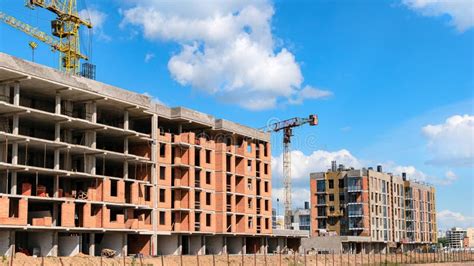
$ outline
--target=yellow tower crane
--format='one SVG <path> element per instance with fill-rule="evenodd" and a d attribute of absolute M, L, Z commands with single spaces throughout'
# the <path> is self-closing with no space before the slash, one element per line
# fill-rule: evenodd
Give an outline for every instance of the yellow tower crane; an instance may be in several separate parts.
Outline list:
<path fill-rule="evenodd" d="M 51 23 L 52 36 L 1 11 L 0 12 L 0 20 L 9 25 L 47 44 L 60 53 L 59 58 L 59 69 L 66 73 L 80 75 L 80 66 L 81 60 L 88 60 L 87 56 L 81 53 L 80 48 L 80 27 L 83 25 L 88 28 L 92 28 L 91 22 L 81 19 L 78 14 L 76 0 L 26 0 L 26 6 L 32 9 L 37 7 L 42 8 L 54 13 L 57 17 Z M 90 68 L 95 67 L 88 63 L 86 71 L 82 75 L 90 78 L 94 78 L 95 74 L 90 75 Z"/>

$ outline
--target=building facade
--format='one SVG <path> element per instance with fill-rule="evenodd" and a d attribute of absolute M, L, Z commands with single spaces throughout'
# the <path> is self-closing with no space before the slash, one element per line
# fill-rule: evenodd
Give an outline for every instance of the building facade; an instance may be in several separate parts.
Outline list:
<path fill-rule="evenodd" d="M 311 198 L 311 235 L 316 236 L 338 235 L 345 238 L 345 248 L 354 251 L 384 251 L 388 248 L 412 248 L 420 245 L 433 243 L 437 242 L 436 230 L 435 194 L 433 186 L 407 180 L 406 175 L 398 176 L 388 173 L 384 173 L 379 165 L 375 171 L 371 168 L 361 169 L 346 168 L 342 165 L 337 166 L 336 162 L 332 162 L 332 167 L 326 172 L 312 173 L 310 178 Z"/>
<path fill-rule="evenodd" d="M 114 249 L 120 255 L 140 253 L 147 255 L 261 252 L 273 244 L 271 188 L 271 155 L 269 134 L 245 126 L 181 107 L 171 108 L 152 102 L 149 97 L 81 77 L 66 75 L 55 70 L 0 53 L 0 210 L 0 254 L 9 254 L 13 251 L 40 249 L 42 256 L 73 255 L 79 252 L 96 256 L 104 248 Z"/>
<path fill-rule="evenodd" d="M 292 225 L 294 229 L 299 230 L 310 231 L 311 225 L 311 214 L 308 201 L 307 201 L 305 202 L 304 203 L 304 208 L 300 208 L 293 211 L 292 220 Z"/>
<path fill-rule="evenodd" d="M 472 227 L 466 229 L 466 236 L 468 239 L 468 243 L 467 247 L 472 248 L 474 248 L 474 228 Z"/>
<path fill-rule="evenodd" d="M 465 238 L 468 238 L 467 234 L 467 230 L 462 229 L 462 228 L 455 227 L 448 230 L 446 232 L 446 237 L 448 242 L 448 246 L 449 248 L 458 249 L 465 247 L 469 247 L 465 245 Z M 467 241 L 467 245 L 468 243 L 470 241 Z"/>

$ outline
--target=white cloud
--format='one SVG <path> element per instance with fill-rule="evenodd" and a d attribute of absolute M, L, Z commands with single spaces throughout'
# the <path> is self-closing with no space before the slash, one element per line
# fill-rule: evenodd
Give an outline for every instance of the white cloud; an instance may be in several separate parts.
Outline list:
<path fill-rule="evenodd" d="M 325 99 L 330 97 L 334 94 L 331 91 L 314 88 L 310 86 L 307 85 L 301 90 L 297 92 L 294 99 L 289 99 L 289 102 L 293 104 L 302 104 L 304 100 L 309 99 Z"/>
<path fill-rule="evenodd" d="M 468 227 L 474 227 L 474 217 L 472 217 L 466 216 L 461 213 L 457 212 L 454 212 L 450 210 L 442 210 L 437 213 L 438 225 L 439 228 L 448 229 L 448 228 L 457 227 L 467 228 Z"/>
<path fill-rule="evenodd" d="M 341 150 L 332 152 L 321 150 L 315 151 L 309 155 L 305 155 L 302 151 L 296 150 L 291 152 L 291 161 L 292 179 L 296 180 L 300 179 L 309 180 L 310 173 L 315 172 L 323 172 L 330 168 L 331 168 L 331 162 L 335 160 L 339 164 L 343 164 L 347 167 L 353 167 L 357 168 L 362 166 L 359 160 L 352 155 L 348 150 L 343 149 Z M 281 153 L 280 156 L 272 158 L 272 173 L 274 177 L 283 177 L 283 156 Z"/>
<path fill-rule="evenodd" d="M 473 27 L 474 27 L 474 0 L 403 0 L 403 3 L 413 10 L 414 10 L 425 16 L 444 16 L 446 15 L 450 17 L 450 24 L 454 26 L 459 32 L 463 32 Z"/>
<path fill-rule="evenodd" d="M 447 185 L 451 184 L 457 180 L 458 178 L 458 177 L 452 170 L 448 170 L 445 174 L 445 179 L 443 180 L 443 184 Z"/>
<path fill-rule="evenodd" d="M 78 12 L 80 17 L 85 20 L 89 21 L 92 25 L 93 27 L 92 29 L 95 35 L 96 35 L 101 39 L 105 41 L 110 41 L 111 37 L 106 34 L 105 33 L 103 28 L 104 24 L 105 23 L 107 18 L 107 14 L 101 11 L 97 8 L 92 6 L 86 9 L 81 10 Z"/>
<path fill-rule="evenodd" d="M 428 179 L 428 177 L 424 172 L 420 171 L 413 166 L 397 166 L 390 168 L 389 166 L 388 171 L 390 171 L 397 175 L 401 175 L 402 173 L 406 173 L 407 177 L 412 180 L 423 181 L 433 181 Z"/>
<path fill-rule="evenodd" d="M 395 174 L 400 176 L 404 173 L 406 173 L 408 179 L 413 180 L 425 182 L 433 184 L 447 186 L 445 185 L 450 185 L 455 182 L 459 178 L 452 170 L 447 170 L 443 178 L 436 176 L 430 176 L 413 166 L 408 166 L 392 165 L 388 164 L 386 168 L 388 172 L 391 172 Z"/>
<path fill-rule="evenodd" d="M 309 188 L 297 187 L 292 187 L 292 204 L 294 208 L 303 208 L 304 206 L 304 202 L 306 201 L 310 202 L 310 192 Z M 284 208 L 284 192 L 283 188 L 273 188 L 272 191 L 272 200 L 273 208 L 283 210 Z M 281 210 L 279 213 L 284 214 Z M 277 199 L 279 199 L 279 203 L 278 204 Z"/>
<path fill-rule="evenodd" d="M 222 101 L 237 104 L 247 109 L 256 110 L 273 108 L 279 103 L 300 102 L 306 99 L 317 99 L 329 96 L 330 92 L 303 86 L 303 77 L 300 67 L 293 54 L 285 48 L 277 49 L 271 29 L 271 20 L 274 14 L 274 8 L 269 1 L 187 1 L 153 1 L 133 1 L 134 6 L 123 11 L 123 25 L 130 24 L 140 26 L 146 39 L 176 42 L 181 46 L 180 51 L 171 57 L 168 63 L 168 68 L 173 78 L 182 85 L 187 85 L 215 96 Z"/>
<path fill-rule="evenodd" d="M 151 94 L 147 92 L 143 92 L 145 93 L 141 93 L 144 95 L 152 99 L 150 100 L 154 103 L 160 104 L 161 105 L 168 106 L 167 104 L 162 101 L 157 97 L 156 97 Z"/>
<path fill-rule="evenodd" d="M 428 125 L 422 128 L 422 132 L 428 141 L 428 149 L 431 153 L 433 157 L 429 162 L 430 164 L 439 165 L 466 166 L 474 166 L 474 116 L 468 115 L 461 116 L 459 115 L 448 117 L 444 123 L 436 125 Z"/>
<path fill-rule="evenodd" d="M 309 187 L 310 173 L 315 172 L 320 172 L 325 171 L 331 167 L 331 162 L 336 160 L 338 164 L 343 164 L 348 167 L 361 167 L 361 162 L 348 151 L 344 149 L 332 152 L 328 151 L 320 150 L 315 151 L 309 155 L 306 155 L 302 152 L 298 150 L 291 151 L 292 191 L 292 205 L 296 208 L 303 208 L 304 204 L 304 201 L 310 201 L 310 194 Z M 283 208 L 283 167 L 282 162 L 283 158 L 282 155 L 272 158 L 272 195 L 274 208 L 276 208 L 276 199 L 280 198 L 280 208 Z"/>
<path fill-rule="evenodd" d="M 151 61 L 155 56 L 155 54 L 153 53 L 146 53 L 145 55 L 144 62 L 147 63 Z"/>

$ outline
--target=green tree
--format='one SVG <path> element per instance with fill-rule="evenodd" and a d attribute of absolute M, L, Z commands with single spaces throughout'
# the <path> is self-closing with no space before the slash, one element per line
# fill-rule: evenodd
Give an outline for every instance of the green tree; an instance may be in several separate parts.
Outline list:
<path fill-rule="evenodd" d="M 441 246 L 446 247 L 448 245 L 448 241 L 446 237 L 441 237 L 439 238 L 438 239 L 438 244 L 443 245 Z"/>

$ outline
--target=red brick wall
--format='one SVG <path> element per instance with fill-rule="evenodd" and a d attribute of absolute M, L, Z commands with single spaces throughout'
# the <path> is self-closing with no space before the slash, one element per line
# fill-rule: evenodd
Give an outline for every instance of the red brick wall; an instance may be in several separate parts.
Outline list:
<path fill-rule="evenodd" d="M 150 236 L 129 234 L 128 237 L 128 254 L 136 254 L 140 253 L 146 256 L 150 255 L 151 253 L 151 238 Z"/>
<path fill-rule="evenodd" d="M 61 226 L 66 227 L 75 227 L 74 219 L 75 213 L 75 205 L 72 201 L 68 201 L 61 204 Z"/>

